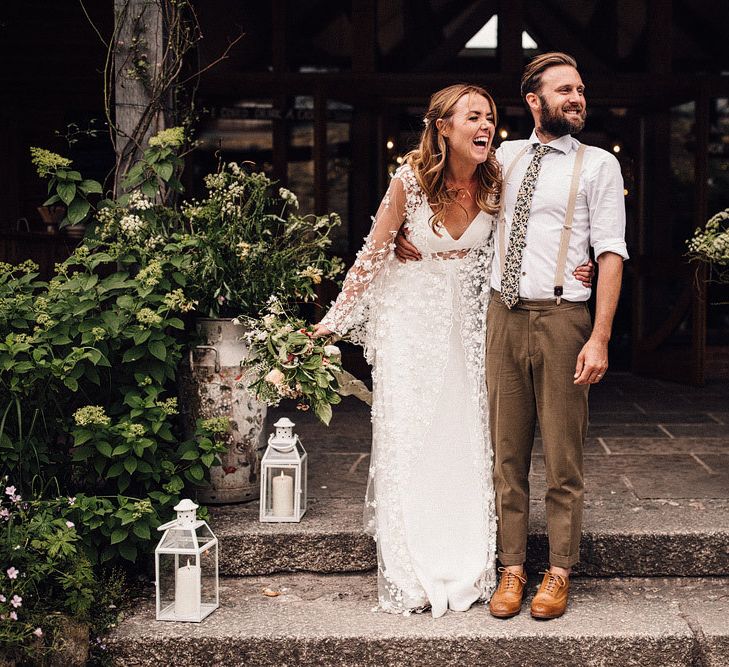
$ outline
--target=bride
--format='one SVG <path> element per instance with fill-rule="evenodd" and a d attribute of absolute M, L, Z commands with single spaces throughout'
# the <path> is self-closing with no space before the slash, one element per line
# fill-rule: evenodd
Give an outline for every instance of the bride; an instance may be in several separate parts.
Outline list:
<path fill-rule="evenodd" d="M 457 84 L 436 92 L 431 98 L 418 148 L 409 153 L 394 175 L 376 215 L 371 230 L 333 306 L 315 329 L 316 336 L 343 335 L 364 346 L 366 358 L 373 368 L 373 443 L 365 510 L 366 529 L 377 540 L 379 605 L 383 611 L 406 614 L 430 607 L 434 618 L 449 610 L 466 611 L 475 601 L 488 599 L 496 583 L 495 560 L 496 522 L 485 376 L 485 317 L 489 296 L 489 277 L 493 248 L 492 234 L 501 183 L 500 168 L 491 146 L 497 122 L 495 103 L 487 91 L 476 85 Z M 393 254 L 394 238 L 402 228 L 419 251 L 423 261 L 399 263 Z"/>

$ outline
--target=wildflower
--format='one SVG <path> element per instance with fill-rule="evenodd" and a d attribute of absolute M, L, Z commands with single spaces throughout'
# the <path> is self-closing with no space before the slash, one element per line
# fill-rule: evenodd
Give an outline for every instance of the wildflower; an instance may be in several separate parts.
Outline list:
<path fill-rule="evenodd" d="M 136 279 L 141 286 L 145 288 L 151 288 L 157 285 L 163 277 L 163 270 L 161 264 L 158 260 L 153 260 L 146 266 L 140 270 L 136 277 Z"/>
<path fill-rule="evenodd" d="M 17 621 L 18 619 L 17 613 L 15 611 L 11 611 L 9 614 L 9 618 L 13 620 Z"/>
<path fill-rule="evenodd" d="M 311 266 L 307 266 L 306 269 L 299 272 L 299 276 L 305 278 L 311 279 L 314 284 L 320 284 L 322 281 L 323 271 L 319 268 Z"/>
<path fill-rule="evenodd" d="M 72 521 L 68 520 L 66 522 L 67 529 L 68 528 L 70 529 L 75 527 L 75 525 Z"/>
<path fill-rule="evenodd" d="M 30 150 L 32 158 L 32 162 L 35 167 L 40 177 L 44 178 L 55 173 L 58 169 L 62 169 L 70 166 L 72 161 L 48 150 L 31 146 Z"/>
<path fill-rule="evenodd" d="M 159 314 L 147 307 L 141 309 L 137 312 L 136 317 L 139 323 L 144 325 L 151 326 L 156 326 L 162 323 L 163 319 Z"/>
<path fill-rule="evenodd" d="M 177 400 L 176 396 L 163 401 L 159 401 L 155 404 L 163 411 L 164 414 L 168 416 L 177 414 L 178 411 Z"/>
<path fill-rule="evenodd" d="M 10 501 L 16 504 L 20 502 L 22 500 L 22 496 L 18 494 L 16 495 L 14 495 L 10 496 Z"/>
<path fill-rule="evenodd" d="M 264 380 L 276 386 L 280 385 L 284 381 L 285 377 L 284 373 L 278 369 L 273 368 L 265 377 Z"/>
<path fill-rule="evenodd" d="M 158 147 L 162 148 L 169 147 L 173 148 L 182 146 L 185 140 L 184 128 L 179 126 L 164 129 L 156 135 L 150 138 L 149 143 L 148 141 L 150 147 Z"/>
<path fill-rule="evenodd" d="M 94 327 L 89 331 L 95 341 L 102 340 L 106 335 L 106 331 L 101 327 Z"/>
<path fill-rule="evenodd" d="M 4 603 L 8 600 L 7 599 L 4 595 L 0 594 L 0 603 Z"/>
<path fill-rule="evenodd" d="M 238 258 L 242 261 L 246 259 L 250 252 L 253 247 L 253 245 L 249 243 L 245 242 L 241 242 L 237 244 L 238 254 Z"/>
<path fill-rule="evenodd" d="M 109 426 L 111 422 L 110 418 L 106 415 L 103 406 L 89 405 L 75 410 L 74 417 L 75 423 L 79 426 L 97 425 L 98 426 Z"/>
<path fill-rule="evenodd" d="M 54 322 L 50 316 L 44 312 L 40 312 L 36 318 L 36 322 L 39 327 L 48 327 L 53 326 Z"/>
<path fill-rule="evenodd" d="M 301 411 L 307 411 L 311 408 L 306 404 L 302 403 L 298 403 L 296 406 L 297 409 Z"/>
<path fill-rule="evenodd" d="M 153 207 L 153 204 L 145 195 L 138 191 L 136 191 L 130 194 L 127 205 L 129 209 L 136 210 L 147 210 Z"/>
<path fill-rule="evenodd" d="M 217 418 L 210 418 L 201 421 L 201 427 L 214 433 L 220 434 L 228 432 L 230 424 L 228 417 L 219 417 Z"/>
<path fill-rule="evenodd" d="M 137 214 L 128 214 L 120 219 L 120 225 L 121 231 L 130 237 L 134 237 L 138 236 L 145 226 L 145 222 Z"/>
<path fill-rule="evenodd" d="M 299 209 L 299 203 L 298 199 L 294 193 L 287 189 L 283 187 L 279 189 L 279 196 L 289 205 L 295 208 Z"/>
<path fill-rule="evenodd" d="M 32 634 L 39 638 L 43 636 L 43 632 L 41 628 L 39 627 L 37 627 L 33 632 Z"/>
<path fill-rule="evenodd" d="M 14 566 L 12 566 L 6 570 L 7 574 L 7 576 L 11 579 L 17 579 L 19 572 Z"/>
<path fill-rule="evenodd" d="M 18 608 L 22 606 L 22 597 L 20 597 L 16 593 L 10 601 L 10 603 L 14 608 Z"/>
<path fill-rule="evenodd" d="M 125 423 L 123 426 L 127 436 L 130 437 L 142 437 L 145 433 L 145 429 L 142 424 L 134 423 Z"/>
<path fill-rule="evenodd" d="M 188 312 L 194 309 L 196 302 L 190 301 L 185 297 L 184 291 L 180 288 L 168 293 L 164 297 L 164 303 L 170 310 L 184 312 Z"/>
<path fill-rule="evenodd" d="M 5 488 L 5 494 L 10 496 L 14 495 L 16 491 L 16 487 L 14 486 L 9 486 Z"/>
<path fill-rule="evenodd" d="M 74 505 L 76 501 L 76 497 L 68 497 L 68 502 L 70 506 L 72 506 Z"/>

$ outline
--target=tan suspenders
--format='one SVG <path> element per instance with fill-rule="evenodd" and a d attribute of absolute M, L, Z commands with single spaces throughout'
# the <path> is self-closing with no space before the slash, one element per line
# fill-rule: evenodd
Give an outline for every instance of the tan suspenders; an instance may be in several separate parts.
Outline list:
<path fill-rule="evenodd" d="M 574 163 L 570 189 L 564 224 L 562 230 L 554 280 L 554 293 L 558 305 L 561 301 L 563 290 L 564 276 L 567 255 L 572 228 L 580 175 L 586 146 L 582 143 L 578 148 Z M 517 155 L 508 167 L 503 180 L 499 216 L 498 220 L 499 228 L 499 250 L 500 266 L 502 273 L 505 263 L 505 186 L 516 164 L 532 145 L 528 144 Z"/>

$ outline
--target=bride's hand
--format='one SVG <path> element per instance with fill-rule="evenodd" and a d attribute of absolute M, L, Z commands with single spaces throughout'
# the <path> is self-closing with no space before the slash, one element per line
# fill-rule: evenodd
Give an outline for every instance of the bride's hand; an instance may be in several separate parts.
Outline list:
<path fill-rule="evenodd" d="M 422 257 L 416 246 L 408 240 L 405 229 L 403 224 L 395 238 L 395 254 L 398 260 L 402 263 L 412 260 L 417 261 L 423 258 Z"/>
<path fill-rule="evenodd" d="M 320 323 L 314 324 L 313 337 L 318 338 L 329 336 L 333 334 L 333 332 L 324 326 Z"/>
<path fill-rule="evenodd" d="M 574 277 L 581 282 L 584 287 L 592 288 L 592 279 L 595 274 L 594 264 L 590 258 L 588 262 L 577 267 L 573 273 Z"/>

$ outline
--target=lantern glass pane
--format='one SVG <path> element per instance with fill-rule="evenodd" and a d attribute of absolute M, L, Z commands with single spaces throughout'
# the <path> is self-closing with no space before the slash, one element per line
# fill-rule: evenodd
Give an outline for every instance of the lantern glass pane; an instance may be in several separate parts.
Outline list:
<path fill-rule="evenodd" d="M 204 614 L 209 605 L 217 605 L 218 591 L 216 559 L 217 561 L 217 544 L 200 554 L 201 580 L 201 601 Z"/>
<path fill-rule="evenodd" d="M 159 577 L 158 584 L 160 604 L 160 611 L 163 616 L 172 614 L 174 613 L 175 581 L 176 562 L 179 558 L 176 554 L 163 554 L 158 555 L 159 561 Z"/>
<path fill-rule="evenodd" d="M 173 528 L 168 529 L 159 546 L 160 549 L 171 550 L 176 550 L 186 552 L 193 552 L 197 549 L 193 535 L 193 531 L 188 528 Z"/>
<path fill-rule="evenodd" d="M 204 523 L 196 529 L 197 536 L 199 548 L 202 549 L 210 542 L 215 539 L 213 534 L 208 525 Z"/>
<path fill-rule="evenodd" d="M 290 517 L 294 515 L 294 495 L 296 487 L 296 476 L 298 473 L 298 469 L 290 466 L 272 466 L 266 469 L 266 514 L 275 517 Z"/>

